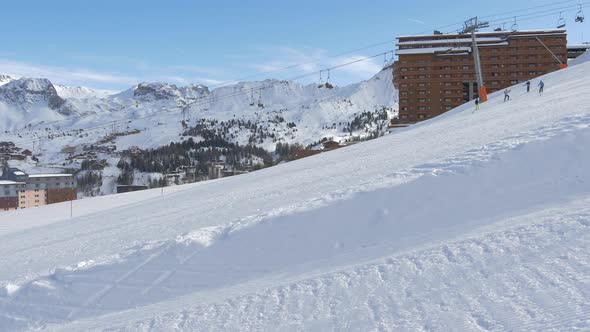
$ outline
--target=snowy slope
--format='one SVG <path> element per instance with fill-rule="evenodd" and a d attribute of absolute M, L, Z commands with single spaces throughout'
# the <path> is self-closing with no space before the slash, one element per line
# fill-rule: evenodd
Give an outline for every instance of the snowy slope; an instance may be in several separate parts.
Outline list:
<path fill-rule="evenodd" d="M 587 330 L 590 326 L 590 172 L 590 153 L 590 96 L 586 92 L 590 62 L 542 77 L 547 85 L 543 96 L 514 87 L 512 101 L 504 103 L 497 93 L 474 114 L 469 104 L 436 118 L 379 139 L 240 176 L 170 188 L 163 193 L 153 190 L 74 202 L 72 220 L 68 203 L 0 214 L 0 286 L 0 327 L 7 330 L 46 329 L 83 330 L 449 330 Z"/>
<path fill-rule="evenodd" d="M 576 65 L 590 61 L 590 52 L 587 51 L 585 52 L 577 58 L 570 61 L 570 62 L 567 64 L 571 66 Z"/>

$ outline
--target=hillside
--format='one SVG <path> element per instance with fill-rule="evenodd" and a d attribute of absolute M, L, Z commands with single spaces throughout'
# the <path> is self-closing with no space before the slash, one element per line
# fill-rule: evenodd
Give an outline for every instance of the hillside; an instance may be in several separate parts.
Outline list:
<path fill-rule="evenodd" d="M 590 190 L 589 184 L 590 102 L 586 89 L 590 63 L 584 63 L 543 77 L 546 91 L 542 96 L 515 86 L 509 103 L 496 93 L 474 114 L 470 103 L 441 116 L 375 140 L 244 175 L 176 187 L 75 201 L 71 220 L 67 203 L 0 214 L 0 286 L 0 328 L 11 330 L 46 328 L 54 330 L 385 330 L 587 330 L 590 326 Z"/>

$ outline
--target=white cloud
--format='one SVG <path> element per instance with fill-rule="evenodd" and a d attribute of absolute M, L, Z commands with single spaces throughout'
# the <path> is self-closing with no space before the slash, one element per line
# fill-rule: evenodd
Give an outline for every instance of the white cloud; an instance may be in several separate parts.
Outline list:
<path fill-rule="evenodd" d="M 38 77 L 50 79 L 53 83 L 57 84 L 73 86 L 78 85 L 101 89 L 118 90 L 126 89 L 131 86 L 143 81 L 162 81 L 179 85 L 186 85 L 192 83 L 197 83 L 207 85 L 212 85 L 221 83 L 224 81 L 214 78 L 222 76 L 221 72 L 211 68 L 185 65 L 163 66 L 155 66 L 142 62 L 137 62 L 134 69 L 139 70 L 142 74 L 136 76 L 125 74 L 106 72 L 101 72 L 84 68 L 68 68 L 56 66 L 46 66 L 11 60 L 3 59 L 0 58 L 0 73 L 9 75 L 16 78 L 23 77 Z M 193 77 L 194 73 L 202 74 L 202 76 Z"/>
<path fill-rule="evenodd" d="M 411 18 L 408 18 L 407 20 L 414 23 L 423 24 L 427 24 L 423 21 Z"/>
<path fill-rule="evenodd" d="M 370 78 L 381 70 L 382 66 L 378 58 L 366 59 L 368 55 L 347 55 L 334 57 L 330 57 L 328 52 L 322 49 L 306 49 L 300 50 L 288 47 L 280 47 L 264 48 L 265 55 L 270 59 L 265 62 L 240 64 L 244 67 L 252 69 L 260 73 L 261 78 L 273 77 L 274 78 L 285 78 L 294 77 L 303 74 L 313 73 L 325 69 L 356 61 L 358 62 L 339 68 L 330 71 L 330 78 L 336 83 L 340 85 L 347 84 Z M 319 80 L 319 73 L 317 78 L 313 77 L 303 81 L 310 82 Z M 327 73 L 323 72 L 321 77 L 325 79 Z"/>
<path fill-rule="evenodd" d="M 49 79 L 53 82 L 58 84 L 73 85 L 84 85 L 91 86 L 93 85 L 101 87 L 111 86 L 130 85 L 138 81 L 137 77 L 114 73 L 99 72 L 86 69 L 72 69 L 60 67 L 46 66 L 10 60 L 0 59 L 0 73 L 4 73 L 14 77 L 40 77 Z"/>

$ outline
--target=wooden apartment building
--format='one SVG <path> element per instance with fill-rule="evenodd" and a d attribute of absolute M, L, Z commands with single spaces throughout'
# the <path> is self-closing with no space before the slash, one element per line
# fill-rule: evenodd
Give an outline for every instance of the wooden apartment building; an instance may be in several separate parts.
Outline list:
<path fill-rule="evenodd" d="M 396 54 L 398 58 L 394 65 L 394 84 L 399 93 L 399 117 L 391 124 L 408 124 L 434 117 L 478 97 L 478 88 L 475 73 L 471 34 L 435 34 L 424 36 L 408 36 L 398 37 Z M 484 84 L 489 94 L 559 69 L 560 63 L 551 52 L 563 63 L 567 62 L 566 30 L 535 30 L 533 31 L 497 31 L 476 33 L 476 39 L 480 55 Z"/>

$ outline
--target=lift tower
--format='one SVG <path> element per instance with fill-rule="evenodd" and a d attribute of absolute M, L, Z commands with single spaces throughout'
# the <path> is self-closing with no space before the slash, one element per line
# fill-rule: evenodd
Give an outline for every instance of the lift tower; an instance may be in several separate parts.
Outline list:
<path fill-rule="evenodd" d="M 474 17 L 464 23 L 464 28 L 462 32 L 464 34 L 471 33 L 472 43 L 472 52 L 474 59 L 474 64 L 476 77 L 478 85 L 478 94 L 480 103 L 487 101 L 487 91 L 484 84 L 483 79 L 480 60 L 478 46 L 477 47 L 476 35 L 475 33 L 481 28 L 489 27 L 489 22 L 479 22 L 477 17 Z"/>

